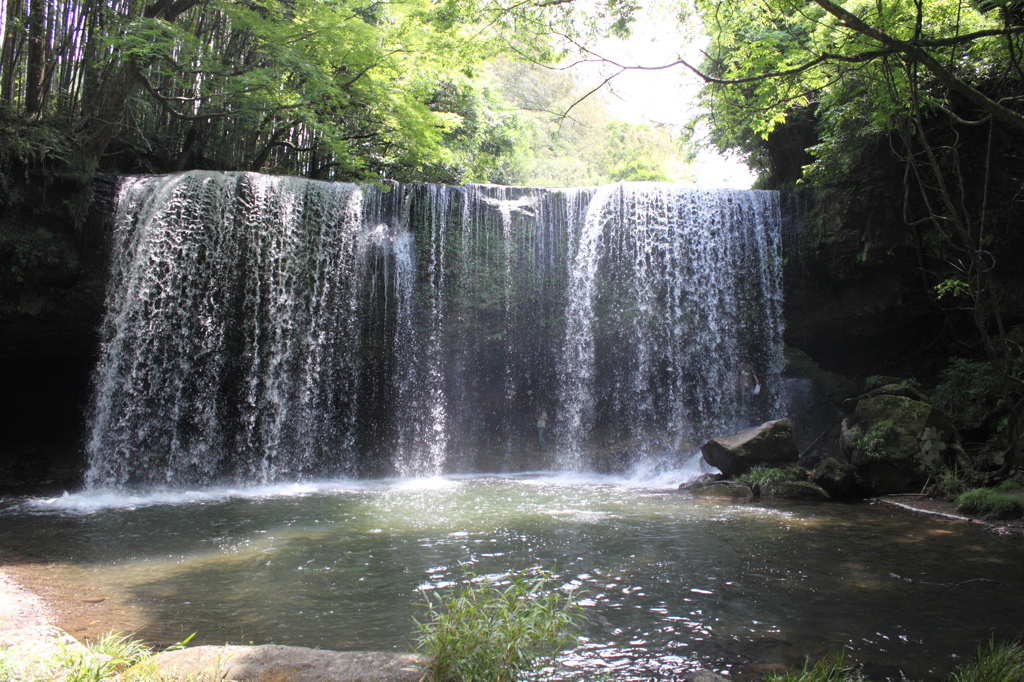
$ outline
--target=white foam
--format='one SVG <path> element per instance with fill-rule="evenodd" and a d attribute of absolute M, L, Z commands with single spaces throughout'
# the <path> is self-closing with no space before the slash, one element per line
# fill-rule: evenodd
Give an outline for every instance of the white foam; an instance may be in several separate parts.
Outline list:
<path fill-rule="evenodd" d="M 96 489 L 64 494 L 58 497 L 28 499 L 23 505 L 34 510 L 51 510 L 82 513 L 91 513 L 106 510 L 119 510 L 161 505 L 175 506 L 180 505 L 218 503 L 230 499 L 258 499 L 288 497 L 298 497 L 314 494 L 325 494 L 365 490 L 372 487 L 374 482 L 345 479 L 240 487 L 215 487 L 199 490 L 173 490 L 161 489 L 133 492 L 111 489 Z"/>

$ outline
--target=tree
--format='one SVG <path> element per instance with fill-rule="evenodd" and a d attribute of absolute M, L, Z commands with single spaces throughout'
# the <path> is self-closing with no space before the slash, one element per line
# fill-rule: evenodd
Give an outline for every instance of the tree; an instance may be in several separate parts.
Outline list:
<path fill-rule="evenodd" d="M 554 56 L 547 30 L 567 18 L 562 3 L 518 3 L 508 8 L 495 1 L 361 0 L 160 0 L 100 2 L 96 0 L 10 0 L 0 4 L 0 91 L 11 115 L 37 120 L 58 131 L 67 148 L 42 154 L 85 182 L 95 170 L 162 172 L 190 168 L 229 168 L 303 174 L 318 178 L 429 177 L 454 181 L 486 178 L 515 135 L 517 116 L 488 89 L 485 66 L 497 53 L 513 51 L 523 58 L 543 60 Z"/>
<path fill-rule="evenodd" d="M 1006 218 L 1011 215 L 1020 183 L 992 176 L 997 154 L 1013 156 L 998 163 L 1024 167 L 1020 151 L 1024 146 L 1022 26 L 1018 4 L 959 0 L 896 0 L 889 2 L 791 0 L 699 2 L 698 8 L 712 39 L 702 66 L 686 65 L 706 80 L 704 95 L 718 145 L 753 152 L 766 137 L 801 110 L 813 110 L 818 141 L 804 179 L 822 186 L 841 178 L 867 146 L 890 144 L 905 173 L 903 217 L 938 292 L 970 309 L 981 351 L 1000 376 L 1000 397 L 1007 411 L 1005 473 L 1019 458 L 1024 382 L 1016 369 L 1020 349 L 1010 338 L 995 275 L 999 263 L 993 257 Z"/>
<path fill-rule="evenodd" d="M 504 60 L 494 66 L 496 77 L 506 97 L 530 118 L 522 124 L 525 135 L 521 143 L 524 147 L 517 182 L 545 186 L 568 186 L 593 185 L 624 181 L 662 181 L 693 182 L 694 172 L 685 140 L 673 135 L 663 126 L 631 123 L 616 120 L 609 111 L 609 101 L 603 92 L 596 92 L 570 71 Z"/>

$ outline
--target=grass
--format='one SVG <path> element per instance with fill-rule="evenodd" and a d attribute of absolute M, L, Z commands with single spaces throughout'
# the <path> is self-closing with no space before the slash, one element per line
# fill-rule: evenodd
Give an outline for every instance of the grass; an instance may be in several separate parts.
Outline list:
<path fill-rule="evenodd" d="M 174 676 L 144 665 L 155 653 L 143 642 L 123 633 L 112 632 L 83 647 L 60 645 L 59 651 L 48 661 L 21 660 L 12 650 L 0 650 L 0 679 L 4 682 L 47 682 L 51 680 L 70 682 L 197 682 L 201 678 Z M 183 647 L 186 641 L 175 645 L 171 649 Z"/>
<path fill-rule="evenodd" d="M 975 661 L 960 666 L 947 678 L 947 682 L 1024 682 L 1024 646 L 1019 640 L 999 643 L 990 640 L 987 647 L 979 647 Z M 809 669 L 806 663 L 802 670 L 782 673 L 769 673 L 764 678 L 764 682 L 867 682 L 860 672 L 845 662 L 843 652 L 833 657 L 822 659 Z"/>
<path fill-rule="evenodd" d="M 757 465 L 749 470 L 745 473 L 737 477 L 738 481 L 745 483 L 755 490 L 758 490 L 770 483 L 777 482 L 798 480 L 798 472 L 797 468 L 792 466 L 786 467 L 771 467 L 764 465 Z"/>
<path fill-rule="evenodd" d="M 534 569 L 517 573 L 499 582 L 472 576 L 442 596 L 427 596 L 428 617 L 422 622 L 417 621 L 419 650 L 427 660 L 427 679 L 437 682 L 498 682 L 514 680 L 539 668 L 576 640 L 574 633 L 580 617 L 579 607 L 571 596 L 555 588 L 550 573 Z"/>
<path fill-rule="evenodd" d="M 956 502 L 958 510 L 965 513 L 977 515 L 989 515 L 1003 519 L 1019 518 L 1024 515 L 1024 501 L 1012 494 L 1005 492 L 1000 492 L 999 489 L 978 488 L 962 494 L 958 496 Z"/>
<path fill-rule="evenodd" d="M 1012 682 L 1024 680 L 1024 647 L 1019 641 L 996 643 L 991 640 L 986 648 L 979 648 L 976 660 L 962 666 L 950 676 L 949 682 Z"/>
<path fill-rule="evenodd" d="M 864 678 L 861 673 L 845 663 L 845 653 L 841 652 L 834 657 L 828 657 L 820 660 L 808 669 L 809 661 L 800 672 L 790 671 L 783 673 L 769 673 L 764 677 L 765 682 L 863 682 Z"/>

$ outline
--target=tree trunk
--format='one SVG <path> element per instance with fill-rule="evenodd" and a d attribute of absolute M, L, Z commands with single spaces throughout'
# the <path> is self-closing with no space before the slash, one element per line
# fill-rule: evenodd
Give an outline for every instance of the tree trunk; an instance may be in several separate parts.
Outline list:
<path fill-rule="evenodd" d="M 28 45 L 26 75 L 26 88 L 25 111 L 29 116 L 38 117 L 41 113 L 43 107 L 46 46 L 44 0 L 30 0 L 28 22 Z"/>
<path fill-rule="evenodd" d="M 23 7 L 22 0 L 9 0 L 7 7 L 5 28 L 3 45 L 0 54 L 0 101 L 13 105 L 15 100 L 14 84 L 18 50 L 23 35 L 19 20 L 23 14 Z"/>

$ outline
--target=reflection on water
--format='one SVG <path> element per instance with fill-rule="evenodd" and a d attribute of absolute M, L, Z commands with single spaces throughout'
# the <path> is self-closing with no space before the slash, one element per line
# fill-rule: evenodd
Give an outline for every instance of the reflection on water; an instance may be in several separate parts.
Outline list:
<path fill-rule="evenodd" d="M 568 481 L 537 476 L 324 483 L 306 486 L 115 499 L 75 496 L 46 501 L 9 501 L 0 512 L 0 560 L 18 565 L 24 579 L 59 581 L 70 595 L 101 594 L 146 638 L 168 644 L 195 630 L 200 642 L 269 642 L 346 650 L 412 648 L 412 616 L 422 614 L 423 590 L 444 589 L 468 572 L 494 576 L 536 565 L 553 568 L 561 583 L 578 594 L 587 617 L 580 645 L 561 659 L 560 677 L 586 679 L 605 669 L 617 680 L 668 679 L 698 667 L 710 667 L 743 679 L 776 664 L 792 665 L 842 647 L 881 678 L 940 679 L 990 633 L 1013 637 L 1021 627 L 1024 593 L 1016 584 L 1024 557 L 1022 543 L 988 535 L 976 528 L 869 505 L 754 506 L 690 500 L 672 491 L 598 479 Z"/>

